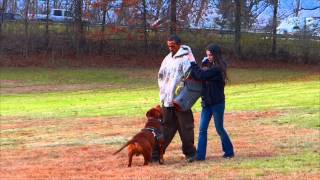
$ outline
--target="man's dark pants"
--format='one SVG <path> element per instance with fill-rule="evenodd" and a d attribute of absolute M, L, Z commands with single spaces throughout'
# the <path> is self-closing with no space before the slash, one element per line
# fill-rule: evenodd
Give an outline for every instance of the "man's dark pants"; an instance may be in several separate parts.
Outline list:
<path fill-rule="evenodd" d="M 194 121 L 193 114 L 191 110 L 185 111 L 176 111 L 174 107 L 163 107 L 164 114 L 163 121 L 163 127 L 162 127 L 165 143 L 165 150 L 171 142 L 175 135 L 178 130 L 180 137 L 180 138 L 182 142 L 182 150 L 184 154 L 186 157 L 190 157 L 195 156 L 196 152 L 196 150 L 194 144 Z M 158 153 L 156 149 L 153 154 L 153 159 L 156 159 L 156 157 Z"/>

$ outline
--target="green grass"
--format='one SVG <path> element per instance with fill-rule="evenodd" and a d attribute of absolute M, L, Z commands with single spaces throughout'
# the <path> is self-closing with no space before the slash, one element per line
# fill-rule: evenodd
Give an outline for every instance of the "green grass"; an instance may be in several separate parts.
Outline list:
<path fill-rule="evenodd" d="M 45 118 L 93 117 L 98 116 L 144 116 L 145 111 L 150 107 L 159 103 L 158 96 L 158 89 L 156 83 L 156 79 L 157 69 L 144 70 L 140 69 L 51 69 L 51 70 L 40 68 L 1 68 L 1 80 L 9 80 L 16 81 L 22 86 L 41 85 L 80 84 L 109 84 L 116 85 L 109 88 L 90 90 L 82 90 L 70 92 L 59 92 L 39 93 L 35 92 L 26 94 L 17 93 L 1 94 L 1 116 L 6 117 Z M 269 69 L 230 69 L 229 73 L 231 82 L 226 88 L 226 93 L 227 111 L 254 111 L 277 110 L 291 110 L 290 115 L 277 120 L 278 124 L 286 122 L 299 124 L 308 127 L 319 127 L 319 122 L 316 120 L 320 113 L 316 110 L 320 108 L 320 87 L 319 75 L 310 74 L 306 72 L 285 70 Z M 199 101 L 194 108 L 194 111 L 200 111 L 201 109 Z M 306 124 L 301 118 L 309 119 Z M 14 85 L 2 85 L 5 87 L 14 87 Z"/>
<path fill-rule="evenodd" d="M 14 94 L 2 95 L 1 100 L 1 116 L 21 116 L 35 118 L 44 118 L 79 117 L 102 116 L 123 116 L 141 115 L 150 107 L 158 103 L 158 91 L 156 88 L 142 89 L 129 90 L 125 89 L 109 90 L 98 90 L 88 91 L 66 92 L 40 93 L 36 94 Z M 319 108 L 320 89 L 316 86 L 320 83 L 314 81 L 306 83 L 288 83 L 266 84 L 254 84 L 229 86 L 226 90 L 227 102 L 227 111 L 236 111 L 265 110 L 295 108 L 299 109 L 304 108 Z M 199 102 L 195 108 L 196 112 L 200 110 Z"/>
<path fill-rule="evenodd" d="M 320 115 L 319 106 L 315 106 L 314 108 L 295 109 L 287 110 L 285 113 L 285 115 L 278 118 L 273 118 L 272 120 L 265 122 L 266 121 L 262 122 L 265 124 L 269 124 L 286 125 L 294 124 L 300 127 L 307 128 L 315 128 L 320 129 Z"/>
<path fill-rule="evenodd" d="M 231 162 L 224 165 L 225 167 L 239 169 L 244 169 L 249 172 L 252 171 L 256 172 L 256 175 L 261 176 L 266 175 L 271 172 L 279 172 L 283 174 L 288 174 L 294 172 L 306 172 L 310 173 L 318 171 L 320 159 L 318 152 L 309 151 L 305 151 L 295 155 L 277 156 L 277 157 L 258 159 L 247 159 L 235 164 Z"/>
<path fill-rule="evenodd" d="M 112 84 L 117 84 L 127 86 L 132 85 L 130 86 L 138 85 L 142 86 L 142 84 L 149 86 L 155 83 L 157 71 L 144 70 L 144 73 L 147 73 L 147 76 L 136 76 L 135 73 L 139 73 L 142 69 L 121 69 L 120 71 L 117 69 L 54 69 L 32 68 L 1 68 L 0 79 L 5 80 L 17 81 L 19 86 L 42 85 L 49 85 L 72 84 L 99 84 L 103 83 Z M 16 85 L 11 85 L 2 84 L 1 87 L 13 87 Z M 154 77 L 150 77 L 151 74 L 154 73 Z"/>
<path fill-rule="evenodd" d="M 272 83 L 264 83 L 245 85 L 241 85 L 231 86 L 227 91 L 227 99 L 228 105 L 230 110 L 264 110 L 294 108 L 319 108 L 320 90 L 318 81 L 311 81 L 307 82 L 294 82 Z"/>
<path fill-rule="evenodd" d="M 148 86 L 152 85 L 155 86 L 157 82 L 156 78 L 158 69 L 148 69 L 148 70 L 136 68 L 126 68 L 122 69 L 110 68 L 101 69 L 97 68 L 77 69 L 68 69 L 64 68 L 56 69 L 32 68 L 0 68 L 0 80 L 6 80 L 17 81 L 19 86 L 42 85 L 78 84 L 92 84 L 97 83 L 120 84 L 129 88 L 133 85 L 139 83 L 140 86 Z M 230 85 L 239 84 L 244 84 L 262 82 L 286 82 L 307 76 L 315 79 L 320 76 L 312 76 L 305 72 L 297 71 L 262 69 L 235 69 L 231 68 L 229 71 Z M 10 85 L 2 84 L 1 87 L 10 87 L 15 85 Z"/>
<path fill-rule="evenodd" d="M 54 86 L 78 84 L 88 85 L 93 84 L 110 84 L 110 87 L 90 90 L 80 90 L 68 91 L 54 90 L 45 93 L 41 92 L 23 93 L 8 92 L 0 94 L 0 113 L 1 123 L 5 128 L 1 132 L 0 144 L 3 150 L 18 149 L 22 147 L 30 149 L 45 148 L 52 148 L 64 146 L 79 146 L 98 145 L 115 148 L 126 141 L 128 134 L 114 135 L 104 135 L 108 130 L 91 130 L 73 134 L 74 128 L 81 127 L 81 117 L 119 117 L 123 118 L 130 117 L 143 117 L 149 108 L 159 103 L 159 94 L 156 79 L 157 69 L 59 69 L 27 68 L 1 68 L 0 80 L 11 81 L 16 83 L 3 83 L 0 87 L 16 89 L 20 86 L 27 87 L 41 85 L 49 85 Z M 248 127 L 256 123 L 271 126 L 297 126 L 296 130 L 303 128 L 310 128 L 306 131 L 314 132 L 320 130 L 320 83 L 319 74 L 311 74 L 307 72 L 276 69 L 230 69 L 229 73 L 231 81 L 226 88 L 227 112 L 246 111 L 281 111 L 281 116 L 271 117 L 248 122 Z M 206 177 L 216 179 L 220 174 L 227 175 L 229 171 L 236 174 L 235 176 L 240 179 L 257 179 L 267 177 L 271 175 L 278 174 L 291 177 L 296 173 L 319 174 L 320 162 L 316 133 L 297 136 L 288 136 L 285 141 L 275 141 L 274 148 L 278 150 L 271 157 L 245 157 L 240 155 L 233 160 L 227 161 L 217 158 L 208 161 L 186 165 L 168 165 L 174 167 L 174 171 L 183 175 L 194 173 L 205 173 Z M 82 125 L 97 128 L 109 123 L 103 118 L 103 123 L 91 124 L 89 121 Z M 202 109 L 198 101 L 193 110 L 198 112 Z M 224 171 L 217 175 L 212 169 L 217 168 Z M 216 133 L 210 133 L 209 138 L 216 137 Z M 172 142 L 176 144 L 181 141 L 176 138 Z M 126 119 L 118 125 L 123 125 Z M 235 140 L 240 137 L 234 137 Z"/>
<path fill-rule="evenodd" d="M 320 165 L 319 163 L 320 157 L 318 152 L 310 150 L 304 150 L 304 151 L 291 155 L 282 155 L 273 157 L 255 158 L 243 158 L 239 157 L 235 159 L 226 161 L 221 160 L 211 161 L 206 161 L 198 163 L 194 166 L 185 166 L 181 168 L 174 170 L 179 173 L 184 174 L 192 172 L 200 172 L 208 174 L 208 178 L 214 179 L 223 172 L 225 172 L 225 176 L 228 176 L 229 172 L 242 172 L 236 175 L 237 179 L 255 179 L 258 177 L 262 177 L 274 174 L 291 175 L 294 173 L 306 173 L 310 174 L 319 172 Z M 220 167 L 219 172 L 211 171 L 216 166 Z"/>
<path fill-rule="evenodd" d="M 92 91 L 63 92 L 32 94 L 8 95 L 3 95 L 1 98 L 1 116 L 19 116 L 31 118 L 51 118 L 74 117 L 84 117 L 107 116 L 142 116 L 147 109 L 157 104 L 158 100 L 157 96 L 158 92 L 154 89 L 129 90 L 123 89 L 119 89 L 112 91 L 108 90 Z"/>

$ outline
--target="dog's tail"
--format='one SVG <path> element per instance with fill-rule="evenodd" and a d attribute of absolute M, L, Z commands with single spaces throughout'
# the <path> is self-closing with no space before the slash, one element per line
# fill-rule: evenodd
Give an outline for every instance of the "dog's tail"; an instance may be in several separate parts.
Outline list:
<path fill-rule="evenodd" d="M 117 154 L 118 153 L 124 149 L 125 147 L 134 142 L 132 139 L 130 140 L 120 148 L 120 149 L 113 153 L 113 155 Z"/>

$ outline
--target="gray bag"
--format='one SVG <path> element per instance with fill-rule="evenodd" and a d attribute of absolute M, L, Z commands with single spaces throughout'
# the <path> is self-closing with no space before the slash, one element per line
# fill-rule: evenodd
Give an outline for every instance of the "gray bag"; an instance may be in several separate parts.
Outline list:
<path fill-rule="evenodd" d="M 184 85 L 178 95 L 175 97 L 173 102 L 175 107 L 178 111 L 186 111 L 192 108 L 192 107 L 199 98 L 201 95 L 201 91 L 202 85 L 201 81 L 196 81 L 192 79 L 189 78 L 184 80 Z"/>

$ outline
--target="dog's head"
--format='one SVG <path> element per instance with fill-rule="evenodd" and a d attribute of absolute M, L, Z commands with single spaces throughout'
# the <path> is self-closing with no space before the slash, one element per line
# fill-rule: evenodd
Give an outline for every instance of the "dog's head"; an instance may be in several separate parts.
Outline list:
<path fill-rule="evenodd" d="M 163 117 L 163 112 L 162 108 L 158 105 L 158 106 L 151 108 L 146 114 L 146 116 L 148 120 L 145 126 L 146 127 L 150 127 L 158 129 L 160 129 L 161 124 L 160 120 L 161 121 Z"/>
<path fill-rule="evenodd" d="M 162 119 L 163 117 L 163 111 L 161 107 L 159 106 L 161 105 L 157 105 L 157 106 L 152 108 L 146 113 L 146 117 L 149 119 Z"/>

